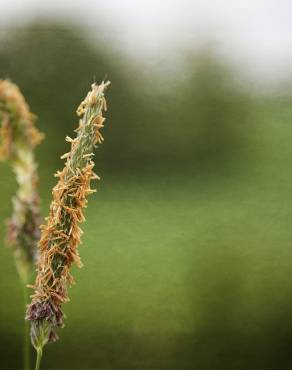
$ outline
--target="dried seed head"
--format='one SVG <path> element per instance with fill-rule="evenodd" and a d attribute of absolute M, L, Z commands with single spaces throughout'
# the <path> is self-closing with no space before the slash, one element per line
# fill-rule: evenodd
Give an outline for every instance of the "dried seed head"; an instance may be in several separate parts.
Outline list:
<path fill-rule="evenodd" d="M 21 277 L 25 282 L 32 270 L 37 254 L 37 243 L 40 237 L 39 227 L 41 220 L 39 209 L 39 199 L 37 189 L 38 183 L 37 166 L 34 159 L 33 148 L 42 141 L 43 134 L 39 132 L 35 126 L 36 117 L 30 112 L 29 108 L 17 86 L 7 80 L 0 80 L 0 160 L 5 160 L 10 163 L 15 173 L 18 184 L 18 189 L 16 194 L 13 199 L 13 213 L 11 217 L 7 222 L 8 226 L 7 241 L 12 248 L 14 252 L 17 267 Z"/>
<path fill-rule="evenodd" d="M 63 315 L 61 307 L 64 302 L 68 301 L 67 287 L 75 281 L 69 271 L 72 264 L 82 266 L 77 248 L 80 243 L 82 231 L 78 225 L 85 220 L 83 210 L 87 204 L 86 196 L 94 191 L 90 186 L 91 180 L 98 178 L 93 171 L 94 163 L 92 159 L 95 146 L 100 141 L 101 135 L 99 131 L 104 120 L 102 113 L 106 106 L 104 92 L 109 82 L 98 85 L 94 84 L 86 97 L 77 110 L 77 114 L 80 118 L 76 139 L 65 138 L 71 145 L 71 150 L 60 158 L 66 159 L 64 168 L 54 175 L 60 179 L 52 192 L 53 198 L 50 208 L 50 212 L 46 225 L 42 227 L 41 238 L 39 244 L 40 256 L 37 267 L 37 275 L 34 287 L 35 291 L 32 297 L 32 301 L 27 310 L 26 319 L 31 321 L 31 332 L 32 342 L 37 350 L 43 347 L 46 343 L 54 341 L 57 337 L 55 329 L 63 326 Z"/>

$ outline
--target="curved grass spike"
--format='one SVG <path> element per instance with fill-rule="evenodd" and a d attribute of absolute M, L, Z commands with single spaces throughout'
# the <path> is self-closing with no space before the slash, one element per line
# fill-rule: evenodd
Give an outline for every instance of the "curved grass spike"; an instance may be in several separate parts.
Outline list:
<path fill-rule="evenodd" d="M 103 93 L 110 82 L 102 82 L 99 86 L 95 84 L 77 110 L 77 114 L 80 118 L 79 126 L 76 130 L 77 134 L 75 139 L 66 136 L 66 141 L 71 142 L 71 150 L 60 158 L 66 159 L 64 169 L 55 175 L 60 179 L 53 189 L 53 198 L 50 208 L 50 213 L 46 225 L 42 227 L 42 233 L 39 245 L 40 253 L 37 269 L 37 275 L 34 287 L 35 292 L 32 296 L 31 304 L 27 307 L 26 319 L 31 322 L 31 340 L 38 354 L 38 362 L 41 356 L 43 347 L 46 343 L 57 341 L 56 327 L 63 327 L 64 317 L 61 306 L 64 302 L 68 301 L 67 289 L 74 281 L 69 271 L 72 264 L 82 266 L 77 248 L 80 243 L 81 231 L 78 224 L 85 220 L 82 211 L 87 203 L 86 196 L 94 192 L 90 187 L 91 179 L 100 179 L 93 171 L 94 163 L 92 159 L 94 155 L 93 151 L 97 143 L 101 144 L 103 140 L 100 130 L 105 119 L 102 115 L 103 110 L 106 110 L 106 102 Z"/>
<path fill-rule="evenodd" d="M 18 87 L 8 80 L 0 80 L 0 160 L 9 162 L 16 176 L 18 187 L 17 191 L 13 199 L 13 213 L 8 222 L 7 242 L 11 247 L 14 253 L 17 268 L 22 281 L 26 284 L 30 275 L 33 271 L 37 255 L 37 246 L 40 236 L 39 228 L 41 220 L 39 208 L 39 197 L 37 189 L 38 182 L 37 167 L 34 157 L 33 150 L 43 140 L 43 134 L 39 132 L 35 126 L 36 117 L 31 113 L 27 104 Z"/>

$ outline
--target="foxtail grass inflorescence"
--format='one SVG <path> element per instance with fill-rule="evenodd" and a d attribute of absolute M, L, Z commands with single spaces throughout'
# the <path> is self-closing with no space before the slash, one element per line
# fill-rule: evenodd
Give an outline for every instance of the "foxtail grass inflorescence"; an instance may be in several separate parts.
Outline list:
<path fill-rule="evenodd" d="M 39 228 L 41 221 L 39 205 L 37 165 L 35 161 L 33 150 L 43 140 L 43 134 L 39 132 L 35 125 L 36 116 L 31 113 L 25 100 L 18 87 L 8 80 L 0 80 L 0 160 L 9 162 L 15 174 L 18 185 L 17 191 L 13 199 L 13 213 L 8 222 L 7 242 L 13 250 L 18 271 L 23 282 L 27 283 L 29 276 L 33 271 L 37 256 L 37 246 L 40 236 Z"/>
<path fill-rule="evenodd" d="M 71 145 L 71 150 L 60 158 L 66 159 L 65 165 L 62 171 L 58 172 L 54 175 L 60 179 L 53 189 L 53 198 L 50 208 L 50 213 L 46 225 L 42 227 L 41 237 L 39 245 L 40 253 L 37 268 L 37 275 L 31 302 L 27 309 L 26 317 L 31 323 L 31 337 L 32 343 L 40 358 L 44 344 L 57 340 L 56 328 L 64 326 L 64 316 L 61 305 L 68 300 L 67 288 L 75 281 L 69 271 L 72 265 L 75 264 L 80 267 L 82 265 L 77 248 L 80 243 L 81 231 L 79 224 L 85 220 L 82 211 L 86 206 L 87 202 L 86 196 L 96 191 L 90 188 L 91 180 L 100 178 L 93 172 L 94 163 L 93 158 L 93 151 L 97 144 L 101 144 L 103 140 L 100 130 L 105 119 L 102 114 L 106 107 L 104 92 L 110 82 L 103 82 L 99 85 L 93 84 L 91 90 L 77 110 L 77 114 L 80 118 L 79 127 L 75 130 L 77 134 L 75 138 L 65 137 Z"/>

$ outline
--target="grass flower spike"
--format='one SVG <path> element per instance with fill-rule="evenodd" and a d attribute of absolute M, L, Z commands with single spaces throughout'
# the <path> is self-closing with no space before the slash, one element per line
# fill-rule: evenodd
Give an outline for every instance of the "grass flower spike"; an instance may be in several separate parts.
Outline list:
<path fill-rule="evenodd" d="M 99 85 L 93 84 L 91 90 L 77 110 L 77 114 L 80 118 L 79 126 L 76 130 L 76 138 L 65 137 L 71 145 L 71 150 L 60 158 L 66 159 L 64 169 L 56 174 L 59 180 L 52 193 L 53 199 L 50 208 L 50 213 L 46 225 L 42 227 L 42 232 L 39 245 L 40 253 L 37 269 L 37 275 L 34 287 L 35 292 L 32 296 L 32 300 L 27 309 L 26 317 L 31 323 L 31 335 L 32 343 L 39 355 L 44 345 L 57 339 L 56 328 L 63 326 L 64 316 L 61 305 L 68 300 L 67 289 L 74 281 L 69 271 L 72 264 L 82 266 L 77 248 L 80 243 L 81 231 L 79 224 L 85 220 L 82 211 L 86 207 L 87 201 L 86 197 L 95 191 L 90 188 L 91 180 L 99 178 L 93 171 L 94 164 L 93 159 L 93 151 L 97 144 L 102 143 L 103 138 L 100 132 L 105 119 L 102 115 L 103 110 L 106 110 L 106 102 L 104 96 L 104 92 L 109 83 L 103 82 Z"/>
<path fill-rule="evenodd" d="M 18 187 L 16 194 L 13 199 L 13 213 L 8 222 L 7 242 L 12 248 L 14 252 L 17 268 L 21 278 L 26 283 L 35 263 L 37 252 L 37 246 L 40 236 L 39 227 L 41 219 L 39 209 L 39 198 L 37 188 L 38 183 L 37 166 L 34 157 L 33 150 L 41 141 L 43 136 L 34 125 L 35 121 L 35 116 L 31 113 L 25 100 L 17 86 L 7 80 L 0 80 L 0 160 L 4 161 L 8 161 L 11 165 L 16 176 Z"/>

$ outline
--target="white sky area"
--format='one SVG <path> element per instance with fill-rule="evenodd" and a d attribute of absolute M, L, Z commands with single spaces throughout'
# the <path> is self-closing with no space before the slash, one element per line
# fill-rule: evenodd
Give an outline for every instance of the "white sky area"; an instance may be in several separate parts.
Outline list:
<path fill-rule="evenodd" d="M 259 80 L 279 81 L 292 78 L 292 0 L 155 0 L 88 0 L 0 0 L 0 28 L 4 31 L 8 24 L 26 21 L 37 16 L 56 17 L 65 16 L 79 21 L 83 25 L 91 27 L 94 36 L 94 26 L 103 20 L 105 34 L 123 50 L 128 54 L 134 57 L 140 62 L 148 62 L 153 66 L 162 68 L 171 68 L 171 63 L 182 58 L 186 52 L 194 49 L 208 40 L 212 42 L 223 55 L 228 55 L 233 62 Z"/>

